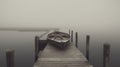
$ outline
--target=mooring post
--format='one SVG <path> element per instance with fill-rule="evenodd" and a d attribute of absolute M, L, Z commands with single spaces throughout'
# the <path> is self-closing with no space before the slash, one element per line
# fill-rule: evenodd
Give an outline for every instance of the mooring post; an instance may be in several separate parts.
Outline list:
<path fill-rule="evenodd" d="M 73 29 L 71 32 L 71 42 L 73 42 Z"/>
<path fill-rule="evenodd" d="M 38 47 L 39 43 L 39 37 L 37 36 L 35 36 L 35 63 L 38 57 L 39 47 L 39 45 Z"/>
<path fill-rule="evenodd" d="M 12 49 L 6 49 L 6 59 L 7 67 L 15 67 L 14 58 L 14 50 Z"/>
<path fill-rule="evenodd" d="M 71 32 L 69 28 L 69 35 L 71 35 L 70 32 Z"/>
<path fill-rule="evenodd" d="M 90 40 L 90 35 L 87 35 L 86 38 L 86 57 L 88 60 L 89 62 L 89 52 Z"/>
<path fill-rule="evenodd" d="M 106 43 L 103 45 L 103 67 L 109 67 L 110 57 L 110 44 Z"/>
<path fill-rule="evenodd" d="M 75 44 L 76 42 L 76 48 L 78 48 L 78 32 L 75 33 L 76 40 Z"/>

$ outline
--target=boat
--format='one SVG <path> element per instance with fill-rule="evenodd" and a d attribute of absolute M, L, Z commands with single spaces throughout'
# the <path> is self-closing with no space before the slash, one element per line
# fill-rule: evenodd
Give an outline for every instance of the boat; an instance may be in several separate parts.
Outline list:
<path fill-rule="evenodd" d="M 48 43 L 58 48 L 66 48 L 70 43 L 70 35 L 67 33 L 62 32 L 58 31 L 55 31 L 49 34 L 48 35 L 47 37 Z"/>

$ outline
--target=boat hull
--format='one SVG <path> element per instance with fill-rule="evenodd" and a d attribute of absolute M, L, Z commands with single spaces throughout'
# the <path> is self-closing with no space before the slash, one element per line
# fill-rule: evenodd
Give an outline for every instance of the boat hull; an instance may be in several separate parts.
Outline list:
<path fill-rule="evenodd" d="M 70 43 L 70 41 L 68 41 L 64 43 L 65 42 L 60 43 L 55 41 L 49 40 L 48 39 L 48 43 L 51 45 L 55 46 L 57 48 L 64 49 L 68 47 Z"/>

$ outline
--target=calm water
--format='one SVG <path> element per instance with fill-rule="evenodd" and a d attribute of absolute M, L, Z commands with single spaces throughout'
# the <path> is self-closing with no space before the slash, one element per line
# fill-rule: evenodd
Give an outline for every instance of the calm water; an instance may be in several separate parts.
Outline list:
<path fill-rule="evenodd" d="M 33 67 L 34 61 L 34 39 L 35 35 L 40 35 L 45 32 L 23 32 L 7 31 L 0 31 L 0 67 L 6 67 L 5 53 L 5 49 L 7 48 L 11 48 L 15 50 L 15 63 L 16 67 Z M 85 39 L 86 41 L 85 37 L 88 33 L 89 34 L 91 35 L 90 50 L 90 63 L 94 65 L 94 67 L 102 67 L 103 63 L 102 65 L 103 58 L 102 60 L 103 56 L 103 44 L 107 42 L 111 44 L 111 56 L 110 67 L 118 67 L 120 66 L 119 61 L 120 63 L 120 57 L 119 59 L 120 54 L 119 50 L 120 46 L 119 47 L 120 41 L 119 42 L 120 38 L 120 37 L 118 33 L 112 33 L 106 32 L 108 33 L 104 32 L 103 33 L 97 32 L 92 32 L 92 33 L 88 31 L 89 32 L 84 32 L 74 29 L 74 31 L 78 31 L 79 35 L 79 48 L 83 53 L 85 56 Z"/>

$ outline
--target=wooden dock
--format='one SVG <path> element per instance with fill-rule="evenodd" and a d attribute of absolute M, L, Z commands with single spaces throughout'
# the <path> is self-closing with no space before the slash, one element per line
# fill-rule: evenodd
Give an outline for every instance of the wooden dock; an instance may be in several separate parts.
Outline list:
<path fill-rule="evenodd" d="M 90 65 L 88 61 L 85 57 L 80 51 L 79 49 L 75 47 L 75 44 L 74 46 L 71 42 L 71 44 L 67 49 L 63 50 L 58 49 L 53 46 L 49 44 L 48 43 L 44 50 L 39 52 L 38 55 L 38 57 L 33 67 L 92 67 L 94 66 Z"/>

